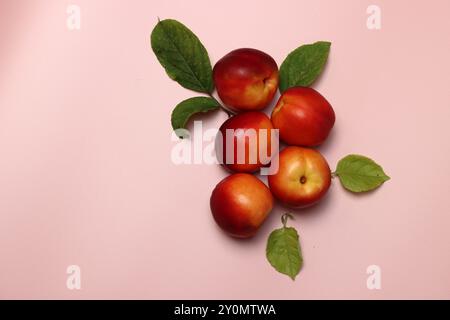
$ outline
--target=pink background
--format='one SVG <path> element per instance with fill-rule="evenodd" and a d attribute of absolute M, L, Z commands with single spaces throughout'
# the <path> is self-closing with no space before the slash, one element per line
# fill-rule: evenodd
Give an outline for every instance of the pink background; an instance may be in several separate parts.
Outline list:
<path fill-rule="evenodd" d="M 360 298 L 450 298 L 450 144 L 450 36 L 450 1 L 315 1 L 285 0 L 271 1 L 124 1 L 110 0 L 34 1 L 0 0 L 0 298 L 205 298 L 261 299 Z M 217 228 L 209 212 L 209 196 L 214 186 L 227 174 L 218 166 L 206 165 L 176 166 L 171 161 L 170 111 L 181 100 L 195 95 L 169 80 L 150 49 L 149 35 L 159 17 L 180 19 L 202 39 L 214 63 L 227 52 L 240 47 L 254 47 L 270 53 L 279 64 L 298 45 L 319 40 L 333 41 L 332 51 L 326 71 L 315 87 L 333 104 L 338 119 L 330 140 L 320 148 L 332 167 L 347 153 L 365 154 L 380 162 L 393 179 L 371 194 L 356 196 L 346 192 L 336 180 L 322 204 L 297 215 L 292 223 L 300 232 L 305 265 L 296 282 L 274 271 L 264 258 L 266 239 L 271 230 L 280 226 L 281 207 L 277 207 L 256 238 L 246 242 L 230 239 Z M 366 9 L 372 3 L 382 7 L 382 30 L 373 31 L 366 29 Z M 72 3 L 81 6 L 81 31 L 69 31 L 66 26 L 66 6 Z M 82 290 L 66 289 L 67 265 L 80 265 L 82 272 Z M 374 263 L 382 268 L 382 290 L 368 290 L 366 268 Z M 204 118 L 206 127 L 218 127 L 227 116 L 220 112 Z"/>

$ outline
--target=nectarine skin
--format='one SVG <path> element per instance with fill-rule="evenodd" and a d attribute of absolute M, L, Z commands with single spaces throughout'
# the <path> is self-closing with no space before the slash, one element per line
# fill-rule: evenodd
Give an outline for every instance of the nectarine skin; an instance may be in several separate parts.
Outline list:
<path fill-rule="evenodd" d="M 265 147 L 261 152 L 265 155 L 271 156 L 271 139 L 273 126 L 267 115 L 262 112 L 255 111 L 253 112 L 246 112 L 235 115 L 223 123 L 219 130 L 221 134 L 218 138 L 222 138 L 222 144 L 216 144 L 216 153 L 220 162 L 228 169 L 235 172 L 246 172 L 248 173 L 255 172 L 263 166 L 260 156 L 260 137 L 262 138 L 267 137 Z M 233 156 L 232 154 L 233 163 L 227 163 L 227 129 L 233 129 L 234 133 L 233 137 L 234 141 Z M 256 133 L 256 149 L 252 148 L 252 145 L 249 140 L 249 135 L 243 134 L 249 129 L 254 129 Z M 242 163 L 238 163 L 238 145 L 245 143 L 245 161 Z M 252 152 L 256 154 L 255 161 L 251 161 L 250 153 Z M 267 130 L 267 136 L 262 135 L 260 129 Z M 244 133 L 236 130 L 243 129 Z"/>
<path fill-rule="evenodd" d="M 273 208 L 273 197 L 268 187 L 261 181 L 253 175 L 240 173 L 229 176 L 220 182 L 213 191 L 210 200 L 210 205 L 213 217 L 220 228 L 233 237 L 244 238 L 248 238 L 254 236 Z"/>
<path fill-rule="evenodd" d="M 213 74 L 214 82 L 219 96 L 224 103 L 231 109 L 235 111 L 251 111 L 260 110 L 266 107 L 273 99 L 277 90 L 279 78 L 278 75 L 278 67 L 274 59 L 264 52 L 254 49 L 243 48 L 235 50 L 231 52 L 218 61 L 214 67 Z"/>
<path fill-rule="evenodd" d="M 286 90 L 281 96 L 277 104 L 272 113 L 271 119 L 274 127 L 279 130 L 280 138 L 282 141 L 290 145 L 313 147 L 322 144 L 327 138 L 335 122 L 335 114 L 333 109 L 329 102 L 318 92 L 312 88 L 300 87 L 294 87 Z"/>
<path fill-rule="evenodd" d="M 324 157 L 316 150 L 294 146 L 290 146 L 281 151 L 279 155 L 279 169 L 277 174 L 268 176 L 269 187 L 273 195 L 283 203 L 288 206 L 294 208 L 303 208 L 314 204 L 320 200 L 327 192 L 331 183 L 331 172 L 328 164 Z"/>

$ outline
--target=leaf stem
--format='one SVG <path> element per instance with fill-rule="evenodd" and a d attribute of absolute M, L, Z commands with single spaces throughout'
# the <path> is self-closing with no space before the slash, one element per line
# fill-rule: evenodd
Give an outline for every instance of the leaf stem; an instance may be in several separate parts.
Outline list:
<path fill-rule="evenodd" d="M 236 113 L 231 110 L 223 105 L 223 104 L 219 102 L 219 100 L 215 97 L 214 97 L 212 93 L 208 93 L 209 97 L 215 100 L 223 111 L 227 114 L 229 118 L 236 114 Z"/>
<path fill-rule="evenodd" d="M 294 220 L 294 218 L 292 214 L 290 213 L 285 213 L 281 218 L 282 223 L 284 228 L 286 228 L 286 225 L 289 218 L 293 220 Z"/>

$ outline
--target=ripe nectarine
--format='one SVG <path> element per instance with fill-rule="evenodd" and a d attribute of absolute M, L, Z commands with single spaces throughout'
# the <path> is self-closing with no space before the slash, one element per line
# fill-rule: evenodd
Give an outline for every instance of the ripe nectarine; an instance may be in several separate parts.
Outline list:
<path fill-rule="evenodd" d="M 278 87 L 278 67 L 274 59 L 264 52 L 254 49 L 239 49 L 231 52 L 218 61 L 215 66 L 213 72 L 214 82 L 219 96 L 224 103 L 234 111 L 251 111 L 260 110 L 266 107 L 273 99 Z"/>
<path fill-rule="evenodd" d="M 273 127 L 271 122 L 267 115 L 261 112 L 255 111 L 253 112 L 246 112 L 235 115 L 223 123 L 219 130 L 220 134 L 218 134 L 216 142 L 216 152 L 219 162 L 232 171 L 237 172 L 255 172 L 264 165 L 269 164 L 272 153 L 272 133 Z"/>
<path fill-rule="evenodd" d="M 255 235 L 257 231 L 273 208 L 273 197 L 268 187 L 261 181 L 253 175 L 248 174 L 238 173 L 227 177 L 218 184 L 213 191 L 210 200 L 210 205 L 213 216 L 217 224 L 227 233 L 232 236 L 240 238 L 247 238 Z"/>
<path fill-rule="evenodd" d="M 303 148 L 295 146 L 289 146 L 280 152 L 279 157 L 279 169 L 277 174 L 268 176 L 269 187 L 275 197 L 288 206 L 295 208 L 307 207 L 319 201 L 327 192 L 331 183 L 331 172 L 328 163 L 318 151 L 311 149 Z"/>
<path fill-rule="evenodd" d="M 335 114 L 331 105 L 322 95 L 312 88 L 300 87 L 294 87 L 286 90 L 282 95 L 272 113 L 271 119 L 274 127 L 279 130 L 280 138 L 282 141 L 290 145 L 304 146 L 311 147 L 320 145 L 325 141 L 334 125 L 335 121 Z"/>

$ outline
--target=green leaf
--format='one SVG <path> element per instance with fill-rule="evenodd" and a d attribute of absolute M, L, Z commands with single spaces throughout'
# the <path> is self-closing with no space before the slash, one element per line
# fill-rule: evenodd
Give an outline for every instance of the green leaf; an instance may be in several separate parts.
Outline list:
<path fill-rule="evenodd" d="M 335 174 L 338 176 L 343 186 L 348 190 L 354 192 L 366 192 L 374 189 L 380 186 L 386 181 L 391 178 L 385 174 L 382 167 L 369 158 L 359 155 L 348 155 L 339 161 L 337 167 Z"/>
<path fill-rule="evenodd" d="M 213 110 L 219 109 L 220 107 L 219 103 L 214 99 L 207 97 L 195 97 L 183 101 L 177 105 L 173 111 L 171 116 L 171 120 L 172 126 L 174 130 L 180 129 L 185 127 L 190 117 L 195 114 L 200 113 L 204 113 Z"/>
<path fill-rule="evenodd" d="M 211 63 L 207 51 L 196 35 L 181 23 L 175 20 L 168 19 L 168 20 L 159 21 L 153 30 L 151 36 L 151 46 L 160 63 L 165 69 L 168 75 L 182 86 L 188 89 L 204 93 L 211 93 L 214 88 Z"/>
<path fill-rule="evenodd" d="M 288 276 L 295 281 L 295 278 L 299 273 L 303 263 L 299 241 L 299 237 L 297 231 L 293 228 L 284 226 L 283 228 L 275 230 L 270 234 L 267 245 L 266 252 L 267 259 L 274 268 L 279 272 Z"/>
<path fill-rule="evenodd" d="M 280 67 L 280 78 L 279 87 L 281 92 L 282 92 L 289 88 L 297 86 L 309 87 L 318 77 L 322 72 L 328 58 L 331 45 L 331 42 L 317 42 L 315 43 L 301 46 L 289 54 Z"/>

